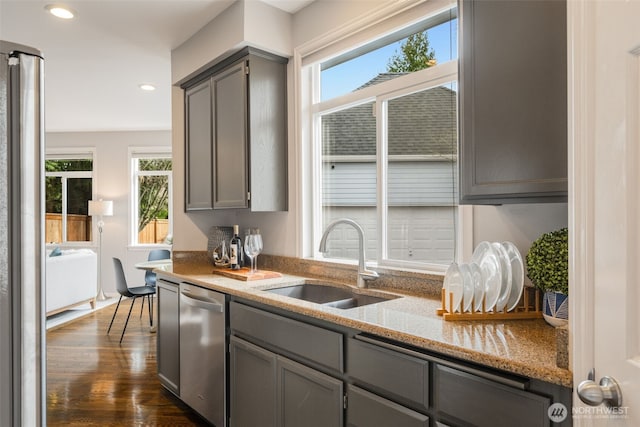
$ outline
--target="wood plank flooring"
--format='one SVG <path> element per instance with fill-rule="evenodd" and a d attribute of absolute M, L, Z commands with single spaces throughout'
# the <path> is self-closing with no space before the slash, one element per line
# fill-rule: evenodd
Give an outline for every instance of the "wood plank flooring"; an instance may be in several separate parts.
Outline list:
<path fill-rule="evenodd" d="M 145 306 L 144 316 L 140 319 L 140 300 L 136 301 L 122 344 L 118 344 L 130 304 L 130 300 L 123 300 L 110 334 L 106 333 L 115 305 L 103 309 L 47 333 L 47 426 L 204 426 L 209 425 L 194 412 L 161 386 L 157 376 L 156 349 L 156 334 L 150 332 L 148 313 Z"/>

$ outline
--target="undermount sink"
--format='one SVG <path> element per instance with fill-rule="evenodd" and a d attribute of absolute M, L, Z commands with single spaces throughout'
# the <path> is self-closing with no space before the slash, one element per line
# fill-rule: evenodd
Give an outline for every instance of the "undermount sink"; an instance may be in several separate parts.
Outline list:
<path fill-rule="evenodd" d="M 342 309 L 348 309 L 378 303 L 397 298 L 396 296 L 387 295 L 383 296 L 376 296 L 357 293 L 352 290 L 323 284 L 316 284 L 306 283 L 304 284 L 296 285 L 266 290 L 268 292 L 319 304 Z"/>

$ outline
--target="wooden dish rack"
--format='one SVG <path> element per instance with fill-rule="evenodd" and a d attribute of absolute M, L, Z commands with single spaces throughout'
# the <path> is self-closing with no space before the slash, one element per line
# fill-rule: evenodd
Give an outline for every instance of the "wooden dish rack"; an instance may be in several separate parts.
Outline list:
<path fill-rule="evenodd" d="M 447 305 L 445 299 L 449 298 L 449 307 L 453 306 L 453 293 L 446 294 L 446 290 L 442 288 L 441 301 L 441 308 L 436 311 L 438 315 L 442 316 L 444 320 L 454 321 L 463 320 L 509 320 L 542 318 L 542 293 L 539 289 L 530 287 L 524 287 L 523 294 L 517 306 L 511 311 L 506 311 L 506 308 L 499 312 L 489 311 L 485 309 L 487 300 L 483 297 L 481 310 L 469 312 L 450 312 L 446 309 Z M 464 307 L 464 298 L 459 306 Z M 472 302 L 472 307 L 475 307 L 475 298 Z"/>

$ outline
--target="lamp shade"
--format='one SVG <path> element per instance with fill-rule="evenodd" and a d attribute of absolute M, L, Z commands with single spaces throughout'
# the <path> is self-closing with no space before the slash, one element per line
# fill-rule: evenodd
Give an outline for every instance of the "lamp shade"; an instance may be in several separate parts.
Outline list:
<path fill-rule="evenodd" d="M 93 200 L 88 201 L 88 212 L 89 216 L 113 216 L 113 201 Z"/>

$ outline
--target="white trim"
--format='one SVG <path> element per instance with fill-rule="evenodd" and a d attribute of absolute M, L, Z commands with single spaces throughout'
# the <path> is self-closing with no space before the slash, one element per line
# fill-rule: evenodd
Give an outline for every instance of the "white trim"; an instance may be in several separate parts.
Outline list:
<path fill-rule="evenodd" d="M 449 162 L 457 160 L 455 156 L 447 154 L 437 154 L 435 155 L 388 155 L 389 162 L 442 162 L 444 161 Z M 355 163 L 376 162 L 376 155 L 323 155 L 321 160 L 325 163 Z"/>
<path fill-rule="evenodd" d="M 384 82 L 374 85 L 325 101 L 316 103 L 312 107 L 312 113 L 327 113 L 340 110 L 373 101 L 377 98 L 383 98 L 387 99 L 401 96 L 440 86 L 451 81 L 457 81 L 458 61 L 454 60 L 415 72 Z"/>
<path fill-rule="evenodd" d="M 404 27 L 410 26 L 424 20 L 426 16 L 432 16 L 452 8 L 456 5 L 456 1 L 446 0 L 397 0 L 386 2 L 378 8 L 374 8 L 369 14 L 359 17 L 323 35 L 301 45 L 297 49 L 301 56 L 301 65 L 305 66 L 311 63 L 325 60 L 331 57 L 335 57 L 366 44 L 375 38 L 382 38 Z"/>
<path fill-rule="evenodd" d="M 594 298 L 595 287 L 593 266 L 594 262 L 594 243 L 592 239 L 595 234 L 594 167 L 595 142 L 594 135 L 594 93 L 595 47 L 593 29 L 595 29 L 595 2 L 585 0 L 567 1 L 568 35 L 568 166 L 569 248 L 569 285 L 571 294 L 569 311 L 570 339 L 570 362 L 575 386 L 585 379 L 590 369 L 594 367 L 594 338 L 595 328 L 593 316 L 595 303 Z M 593 426 L 593 419 L 576 418 L 573 426 Z M 573 406 L 585 406 L 574 394 Z"/>
<path fill-rule="evenodd" d="M 132 146 L 128 148 L 128 165 L 129 185 L 130 189 L 129 193 L 128 210 L 127 217 L 129 233 L 128 240 L 129 243 L 128 248 L 155 248 L 168 246 L 164 244 L 137 243 L 137 215 L 135 214 L 138 203 L 138 176 L 166 176 L 168 179 L 168 211 L 170 236 L 173 232 L 174 217 L 173 206 L 173 160 L 171 147 L 163 146 Z M 172 161 L 172 170 L 168 171 L 140 171 L 136 168 L 138 159 L 155 159 L 167 159 Z"/>
<path fill-rule="evenodd" d="M 47 148 L 45 151 L 45 160 L 82 160 L 91 159 L 92 163 L 92 171 L 75 171 L 45 172 L 45 178 L 52 176 L 61 178 L 62 184 L 62 241 L 53 243 L 59 245 L 64 245 L 70 247 L 85 247 L 89 243 L 95 246 L 97 231 L 97 221 L 92 221 L 92 236 L 94 239 L 90 241 L 67 241 L 67 207 L 65 202 L 67 199 L 67 178 L 90 178 L 92 189 L 92 200 L 97 200 L 97 194 L 98 182 L 96 169 L 97 161 L 97 148 L 94 146 L 87 146 L 83 147 L 65 147 Z M 46 201 L 46 194 L 43 195 Z"/>
<path fill-rule="evenodd" d="M 410 93 L 435 87 L 451 81 L 456 81 L 458 62 L 454 60 L 377 85 L 321 103 L 319 87 L 312 86 L 312 82 L 320 80 L 312 78 L 320 73 L 319 61 L 339 54 L 422 21 L 428 16 L 434 16 L 457 5 L 453 0 L 412 0 L 388 2 L 365 15 L 295 48 L 292 62 L 294 86 L 294 130 L 296 146 L 300 151 L 296 153 L 295 180 L 297 184 L 298 206 L 296 220 L 297 229 L 301 231 L 297 241 L 298 256 L 323 259 L 313 245 L 320 237 L 322 230 L 321 216 L 314 213 L 314 206 L 321 206 L 320 191 L 310 191 L 321 185 L 322 160 L 333 160 L 321 157 L 321 147 L 313 143 L 314 135 L 321 132 L 318 112 L 328 113 L 332 109 L 339 110 L 368 102 L 376 102 L 376 98 L 394 93 Z M 467 246 L 472 247 L 472 225 L 458 231 L 457 239 L 469 239 Z M 458 221 L 472 221 L 472 209 L 459 209 Z M 417 160 L 414 158 L 398 158 L 398 160 Z M 419 268 L 426 268 L 423 263 Z M 406 263 L 398 262 L 405 267 Z"/>

